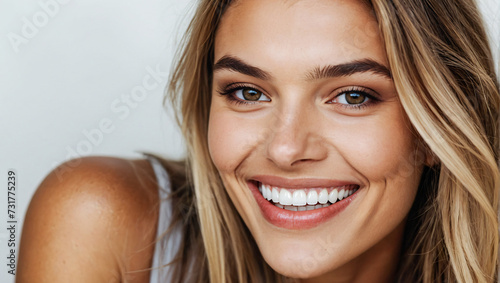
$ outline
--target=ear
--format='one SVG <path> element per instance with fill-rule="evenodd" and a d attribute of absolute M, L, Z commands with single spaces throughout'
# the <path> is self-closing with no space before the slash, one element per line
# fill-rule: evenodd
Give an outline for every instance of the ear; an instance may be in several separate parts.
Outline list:
<path fill-rule="evenodd" d="M 429 150 L 429 154 L 426 154 L 426 160 L 425 165 L 429 167 L 432 167 L 440 163 L 440 161 L 438 157 L 433 152 Z"/>
<path fill-rule="evenodd" d="M 428 144 L 424 142 L 420 137 L 419 139 L 418 137 L 416 150 L 417 150 L 419 157 L 419 161 L 423 163 L 423 165 L 424 165 L 428 167 L 432 167 L 436 165 L 440 162 L 438 157 L 437 156 L 430 148 Z"/>
<path fill-rule="evenodd" d="M 427 144 L 423 143 L 422 146 L 423 147 L 422 149 L 425 155 L 425 159 L 424 164 L 425 165 L 429 167 L 432 167 L 440 163 L 440 161 L 436 154 L 433 152 Z"/>

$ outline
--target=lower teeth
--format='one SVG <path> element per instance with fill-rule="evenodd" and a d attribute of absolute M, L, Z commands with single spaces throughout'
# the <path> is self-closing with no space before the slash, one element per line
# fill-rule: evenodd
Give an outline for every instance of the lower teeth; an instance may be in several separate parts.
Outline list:
<path fill-rule="evenodd" d="M 322 208 L 327 207 L 331 205 L 331 203 L 326 203 L 328 204 L 307 205 L 303 206 L 283 205 L 279 204 L 274 204 L 275 206 L 286 210 L 293 211 L 307 211 Z"/>
<path fill-rule="evenodd" d="M 333 204 L 332 202 L 328 201 L 324 204 L 317 203 L 316 205 L 302 205 L 298 206 L 290 205 L 282 205 L 279 203 L 275 203 L 271 200 L 268 201 L 278 208 L 280 208 L 291 211 L 306 211 L 318 209 L 327 207 Z M 358 189 L 359 188 L 355 188 L 348 196 L 350 196 L 355 193 Z M 335 203 L 342 200 L 344 198 L 340 199 L 340 197 L 338 200 L 333 203 Z"/>

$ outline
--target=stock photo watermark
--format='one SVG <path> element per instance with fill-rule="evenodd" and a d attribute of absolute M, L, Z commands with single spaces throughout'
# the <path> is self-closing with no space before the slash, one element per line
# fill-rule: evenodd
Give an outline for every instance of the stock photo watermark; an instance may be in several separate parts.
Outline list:
<path fill-rule="evenodd" d="M 20 27 L 19 31 L 15 32 L 8 32 L 7 37 L 15 53 L 19 53 L 22 46 L 27 44 L 40 33 L 41 30 L 48 25 L 51 20 L 57 16 L 60 12 L 62 7 L 73 0 L 48 0 L 44 1 L 39 1 L 38 4 L 39 9 L 30 17 L 22 17 L 20 20 Z"/>
<path fill-rule="evenodd" d="M 7 196 L 7 203 L 6 201 L 7 209 L 7 214 L 6 227 L 7 233 L 6 246 L 7 250 L 6 263 L 8 269 L 7 272 L 12 275 L 16 275 L 17 259 L 17 238 L 18 222 L 16 212 L 17 214 L 17 171 L 13 169 L 9 169 L 7 172 L 6 184 L 7 188 L 6 192 Z"/>
<path fill-rule="evenodd" d="M 80 157 L 88 156 L 93 152 L 95 148 L 102 144 L 106 136 L 114 132 L 117 127 L 116 122 L 127 119 L 131 114 L 133 110 L 138 108 L 142 102 L 146 100 L 151 92 L 159 87 L 164 85 L 168 76 L 168 72 L 162 71 L 158 63 L 154 68 L 150 66 L 145 67 L 146 75 L 143 76 L 141 85 L 133 86 L 128 93 L 122 93 L 110 103 L 109 109 L 113 116 L 102 117 L 97 123 L 96 127 L 84 129 L 81 131 L 83 138 L 74 144 L 65 146 L 66 155 L 65 158 L 66 163 L 56 168 L 55 172 L 59 180 L 62 180 L 65 173 L 69 172 L 81 163 Z M 60 162 L 54 162 L 54 165 L 58 165 Z"/>

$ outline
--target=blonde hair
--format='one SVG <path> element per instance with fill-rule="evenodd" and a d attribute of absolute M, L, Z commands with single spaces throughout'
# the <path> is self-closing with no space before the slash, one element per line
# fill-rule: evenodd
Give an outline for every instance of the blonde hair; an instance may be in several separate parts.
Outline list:
<path fill-rule="evenodd" d="M 427 174 L 423 178 L 437 178 L 437 190 L 421 212 L 422 225 L 407 253 L 401 274 L 421 282 L 493 282 L 496 277 L 498 242 L 498 222 L 497 218 L 499 178 L 497 162 L 498 158 L 498 113 L 500 104 L 498 83 L 495 76 L 493 62 L 479 12 L 473 1 L 440 0 L 423 2 L 419 1 L 373 1 L 387 50 L 388 58 L 401 102 L 414 128 L 440 161 L 439 171 Z"/>
<path fill-rule="evenodd" d="M 399 282 L 493 282 L 496 277 L 498 242 L 498 223 L 497 218 L 499 178 L 498 165 L 498 115 L 500 104 L 499 86 L 494 73 L 493 61 L 476 3 L 471 0 L 435 0 L 431 1 L 409 0 L 372 0 L 371 4 L 377 18 L 393 77 L 401 102 L 414 129 L 437 162 L 424 170 L 417 198 L 408 219 L 405 243 L 398 275 Z M 214 38 L 220 20 L 231 0 L 201 0 L 183 42 L 184 48 L 171 78 L 167 96 L 178 111 L 178 117 L 187 145 L 187 170 L 191 186 L 185 187 L 194 197 L 196 224 L 191 223 L 190 232 L 202 237 L 191 237 L 191 251 L 183 251 L 184 256 L 197 257 L 202 262 L 196 282 L 284 282 L 288 280 L 275 272 L 263 260 L 252 237 L 229 199 L 208 152 L 207 141 L 208 118 L 210 109 Z"/>

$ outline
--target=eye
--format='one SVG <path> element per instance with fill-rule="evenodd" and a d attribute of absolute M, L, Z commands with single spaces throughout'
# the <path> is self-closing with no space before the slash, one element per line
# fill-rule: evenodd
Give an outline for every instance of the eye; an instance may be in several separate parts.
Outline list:
<path fill-rule="evenodd" d="M 219 94 L 225 97 L 229 103 L 237 105 L 250 105 L 259 104 L 263 102 L 270 102 L 271 98 L 265 94 L 256 87 L 242 83 L 231 83 L 225 86 L 218 90 Z"/>
<path fill-rule="evenodd" d="M 335 106 L 342 107 L 338 109 L 353 110 L 359 110 L 376 105 L 377 103 L 381 102 L 378 93 L 371 89 L 359 86 L 353 86 L 334 91 L 335 95 L 333 99 L 327 102 L 329 104 L 334 104 Z"/>
<path fill-rule="evenodd" d="M 358 105 L 362 104 L 366 102 L 370 99 L 368 95 L 365 93 L 361 91 L 348 91 L 342 93 L 336 97 L 333 101 L 334 103 L 338 103 L 346 105 Z"/>
<path fill-rule="evenodd" d="M 234 96 L 238 99 L 245 101 L 270 101 L 270 99 L 265 95 L 261 92 L 255 89 L 246 87 L 241 87 L 243 88 L 236 89 L 234 92 Z"/>

